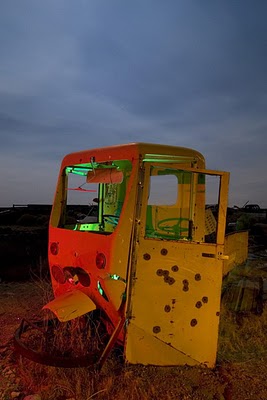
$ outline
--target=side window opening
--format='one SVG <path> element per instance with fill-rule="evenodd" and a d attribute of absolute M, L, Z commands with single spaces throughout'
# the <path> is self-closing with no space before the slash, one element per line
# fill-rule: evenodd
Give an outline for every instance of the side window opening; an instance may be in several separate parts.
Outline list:
<path fill-rule="evenodd" d="M 219 208 L 219 200 L 220 180 L 220 176 L 205 175 L 205 195 L 206 193 L 205 200 L 205 243 L 216 243 L 217 231 L 218 212 Z M 227 212 L 227 210 L 224 211 Z"/>
<path fill-rule="evenodd" d="M 154 238 L 175 239 L 179 239 L 188 237 L 189 225 L 189 207 L 183 206 L 187 201 L 187 193 L 180 184 L 185 178 L 183 174 L 179 171 L 170 169 L 165 170 L 153 168 L 151 169 L 150 186 L 146 217 L 146 237 Z"/>
<path fill-rule="evenodd" d="M 145 237 L 150 238 L 154 238 L 176 240 L 191 240 L 199 242 L 216 243 L 217 231 L 217 225 L 220 184 L 220 176 L 173 169 L 163 169 L 159 167 L 152 167 L 151 170 L 149 193 L 146 210 L 146 222 Z"/>
<path fill-rule="evenodd" d="M 149 196 L 148 201 L 148 205 L 160 205 L 173 206 L 176 204 L 178 195 L 178 186 L 177 177 L 174 175 L 151 175 L 150 178 Z"/>

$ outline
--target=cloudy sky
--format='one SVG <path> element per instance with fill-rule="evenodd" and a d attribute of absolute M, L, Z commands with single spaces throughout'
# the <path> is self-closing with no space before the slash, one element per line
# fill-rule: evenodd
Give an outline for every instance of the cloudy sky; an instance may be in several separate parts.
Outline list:
<path fill-rule="evenodd" d="M 263 0 L 252 1 L 176 0 L 0 0 L 0 165 L 2 172 L 0 183 L 0 207 L 21 203 L 52 203 L 60 161 L 66 153 L 94 147 L 137 141 L 160 143 L 195 148 L 205 155 L 208 168 L 230 171 L 231 179 L 229 205 L 242 205 L 247 201 L 267 207 L 267 112 L 267 2 Z"/>

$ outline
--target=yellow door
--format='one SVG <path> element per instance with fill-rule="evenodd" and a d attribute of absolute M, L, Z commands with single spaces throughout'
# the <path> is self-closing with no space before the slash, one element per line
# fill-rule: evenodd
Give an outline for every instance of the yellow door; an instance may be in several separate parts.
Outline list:
<path fill-rule="evenodd" d="M 137 219 L 134 241 L 134 252 L 131 271 L 128 283 L 129 287 L 125 352 L 126 362 L 135 363 L 161 365 L 179 365 L 184 364 L 193 365 L 204 364 L 212 368 L 216 360 L 223 262 L 224 238 L 228 183 L 228 173 L 220 172 L 172 167 L 145 164 L 140 175 L 140 193 L 137 208 Z M 206 206 L 207 199 L 205 188 L 205 173 L 209 176 L 219 175 L 218 214 L 213 241 L 205 225 Z M 171 186 L 169 190 L 160 184 L 159 191 L 163 191 L 165 202 L 160 200 L 159 204 L 150 204 L 152 179 L 155 175 L 165 177 Z M 166 200 L 174 184 L 171 175 L 177 178 L 177 187 L 172 199 Z"/>

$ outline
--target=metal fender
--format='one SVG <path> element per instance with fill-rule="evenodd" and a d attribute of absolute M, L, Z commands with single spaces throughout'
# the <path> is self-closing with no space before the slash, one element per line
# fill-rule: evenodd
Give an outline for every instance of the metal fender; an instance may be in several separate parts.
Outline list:
<path fill-rule="evenodd" d="M 120 280 L 116 280 L 108 278 L 107 278 L 103 280 L 103 285 L 106 289 L 106 293 L 109 299 L 113 304 L 116 309 L 117 311 L 122 303 L 123 295 L 125 292 L 126 285 L 124 281 Z"/>
<path fill-rule="evenodd" d="M 78 317 L 96 309 L 95 303 L 85 294 L 78 290 L 74 290 L 76 291 L 67 292 L 61 295 L 45 305 L 42 309 L 48 309 L 52 311 L 62 323 Z"/>

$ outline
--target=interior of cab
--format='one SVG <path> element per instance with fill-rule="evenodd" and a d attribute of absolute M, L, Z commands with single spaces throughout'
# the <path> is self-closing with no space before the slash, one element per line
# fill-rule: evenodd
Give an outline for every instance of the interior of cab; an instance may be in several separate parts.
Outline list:
<path fill-rule="evenodd" d="M 60 226 L 67 229 L 91 232 L 103 234 L 109 234 L 113 232 L 118 224 L 124 202 L 131 164 L 129 161 L 118 160 L 110 162 L 81 164 L 67 167 L 63 176 L 65 180 L 65 199 L 60 222 Z"/>

